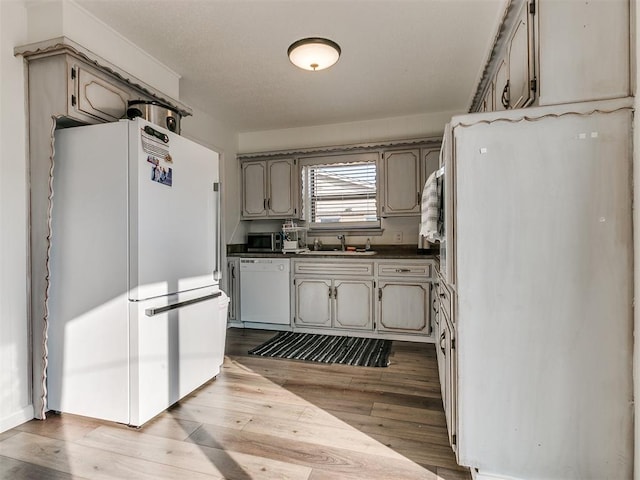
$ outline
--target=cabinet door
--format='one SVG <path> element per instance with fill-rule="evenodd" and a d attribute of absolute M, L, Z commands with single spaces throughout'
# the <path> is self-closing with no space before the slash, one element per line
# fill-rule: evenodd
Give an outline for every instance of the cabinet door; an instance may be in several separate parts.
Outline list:
<path fill-rule="evenodd" d="M 495 82 L 495 111 L 505 110 L 508 105 L 509 92 L 508 73 L 508 69 L 506 59 L 502 59 L 496 73 Z"/>
<path fill-rule="evenodd" d="M 107 79 L 104 75 L 87 67 L 83 66 L 75 65 L 73 70 L 75 97 L 71 98 L 72 106 L 79 112 L 106 121 L 114 121 L 124 117 L 126 113 L 129 96 L 125 90 L 118 87 L 112 82 Z"/>
<path fill-rule="evenodd" d="M 432 173 L 438 169 L 439 163 L 440 148 L 434 149 L 421 149 L 421 176 L 420 193 L 422 193 L 422 189 L 427 180 Z"/>
<path fill-rule="evenodd" d="M 373 291 L 374 289 L 372 281 L 353 280 L 334 280 L 334 288 L 335 316 L 333 326 L 338 328 L 359 329 L 364 329 L 371 330 L 373 325 Z"/>
<path fill-rule="evenodd" d="M 531 28 L 529 24 L 529 14 L 525 1 L 508 47 L 508 68 L 509 90 L 509 108 L 519 108 L 525 106 L 529 101 L 531 97 L 532 63 L 533 59 L 532 48 L 532 42 L 530 34 Z"/>
<path fill-rule="evenodd" d="M 266 207 L 267 197 L 266 187 L 267 173 L 266 162 L 262 161 L 258 162 L 242 163 L 242 186 L 243 190 L 242 207 L 242 216 L 245 218 L 261 218 L 266 217 L 267 213 Z"/>
<path fill-rule="evenodd" d="M 420 150 L 415 148 L 410 150 L 392 151 L 385 152 L 383 156 L 383 177 L 384 181 L 383 192 L 382 216 L 399 216 L 416 215 L 420 213 L 420 196 L 421 192 L 420 177 Z"/>
<path fill-rule="evenodd" d="M 446 322 L 441 311 L 439 314 L 439 321 L 437 322 L 435 344 L 436 348 L 438 371 L 441 390 L 441 394 L 444 408 L 446 409 L 447 401 L 447 389 L 445 389 L 446 381 L 446 367 L 448 360 L 447 356 L 448 350 L 446 328 Z"/>
<path fill-rule="evenodd" d="M 333 286 L 330 279 L 297 278 L 295 281 L 295 309 L 296 313 L 294 323 L 298 326 L 330 327 L 332 315 L 331 308 L 333 292 Z"/>
<path fill-rule="evenodd" d="M 457 373 L 455 359 L 455 342 L 452 328 L 450 322 L 443 318 L 441 323 L 442 329 L 442 342 L 444 349 L 444 378 L 440 377 L 443 385 L 443 402 L 448 433 L 449 441 L 455 452 L 456 448 L 457 439 L 456 430 L 457 416 L 456 409 Z"/>
<path fill-rule="evenodd" d="M 629 61 L 631 49 L 636 51 L 635 42 L 628 41 L 634 36 L 637 2 L 625 0 L 607 1 L 561 1 L 537 2 L 537 58 L 539 62 L 539 105 L 550 105 L 624 97 L 634 93 L 630 83 L 630 68 L 637 60 Z M 636 59 L 636 54 L 632 53 L 631 59 Z"/>
<path fill-rule="evenodd" d="M 297 214 L 295 189 L 297 177 L 296 170 L 293 159 L 285 159 L 283 160 L 275 160 L 267 162 L 269 185 L 269 194 L 267 198 L 268 216 L 275 218 L 286 218 L 293 217 Z"/>
<path fill-rule="evenodd" d="M 430 334 L 429 282 L 420 282 L 412 283 L 408 282 L 380 281 L 378 293 L 379 304 L 378 331 Z"/>
<path fill-rule="evenodd" d="M 230 301 L 228 309 L 228 321 L 233 322 L 240 318 L 239 311 L 240 300 L 239 293 L 240 295 L 239 274 L 239 258 L 230 258 L 227 262 L 227 293 L 230 298 Z"/>

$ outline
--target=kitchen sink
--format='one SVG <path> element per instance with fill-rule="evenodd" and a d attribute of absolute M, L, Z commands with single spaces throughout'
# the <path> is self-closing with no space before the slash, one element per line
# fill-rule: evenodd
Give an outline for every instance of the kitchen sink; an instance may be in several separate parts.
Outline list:
<path fill-rule="evenodd" d="M 378 252 L 372 250 L 362 251 L 353 251 L 331 250 L 319 250 L 315 251 L 312 250 L 301 252 L 301 254 L 306 255 L 315 255 L 346 256 L 365 256 L 374 255 Z"/>

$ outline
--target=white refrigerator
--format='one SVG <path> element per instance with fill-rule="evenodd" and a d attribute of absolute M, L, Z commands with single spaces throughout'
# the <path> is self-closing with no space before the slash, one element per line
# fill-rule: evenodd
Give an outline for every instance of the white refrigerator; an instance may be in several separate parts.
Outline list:
<path fill-rule="evenodd" d="M 50 287 L 48 295 L 48 351 L 47 382 L 49 409 L 140 426 L 219 373 L 224 354 L 228 297 L 219 289 L 220 267 L 220 204 L 218 154 L 141 118 L 105 124 L 64 129 L 55 132 L 50 263 Z"/>
<path fill-rule="evenodd" d="M 451 195 L 446 206 L 452 215 L 447 231 L 448 281 L 456 291 L 457 413 L 457 456 L 460 464 L 472 467 L 476 479 L 525 479 L 568 480 L 632 478 L 633 462 L 633 385 L 632 378 L 633 308 L 632 169 L 632 98 L 458 116 L 451 119 L 452 145 L 447 156 L 445 173 Z"/>

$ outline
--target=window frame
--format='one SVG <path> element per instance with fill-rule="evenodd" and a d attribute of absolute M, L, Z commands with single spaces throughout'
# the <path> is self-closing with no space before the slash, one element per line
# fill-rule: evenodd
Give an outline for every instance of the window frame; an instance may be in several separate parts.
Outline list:
<path fill-rule="evenodd" d="M 351 231 L 359 231 L 371 233 L 381 230 L 381 213 L 380 205 L 381 197 L 380 193 L 381 183 L 381 156 L 379 152 L 375 151 L 368 152 L 307 157 L 298 157 L 298 178 L 300 185 L 301 214 L 303 219 L 309 228 L 309 235 L 317 234 Z M 311 166 L 351 163 L 362 163 L 365 162 L 373 162 L 376 170 L 376 221 L 338 222 L 316 223 L 310 221 L 309 203 L 305 189 L 306 185 L 303 177 L 304 167 Z"/>

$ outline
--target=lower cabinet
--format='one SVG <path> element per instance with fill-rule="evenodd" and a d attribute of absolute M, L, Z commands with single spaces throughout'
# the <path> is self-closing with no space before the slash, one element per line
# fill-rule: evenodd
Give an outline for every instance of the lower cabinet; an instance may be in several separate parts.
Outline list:
<path fill-rule="evenodd" d="M 430 302 L 431 298 L 431 286 L 432 264 L 427 261 L 410 261 L 386 260 L 377 263 L 378 287 L 377 297 L 378 303 L 377 329 L 381 332 L 388 332 L 430 335 L 432 330 Z"/>
<path fill-rule="evenodd" d="M 374 267 L 369 263 L 344 263 L 296 262 L 294 269 L 295 274 L 294 285 L 295 310 L 294 323 L 295 327 L 320 327 L 355 330 L 372 330 L 374 315 L 374 281 L 371 277 Z M 365 276 L 356 278 L 351 275 L 359 274 Z"/>
<path fill-rule="evenodd" d="M 227 262 L 227 273 L 226 284 L 227 290 L 226 292 L 230 299 L 228 311 L 228 322 L 233 323 L 240 320 L 239 308 L 240 304 L 240 258 L 236 257 L 228 257 Z"/>
<path fill-rule="evenodd" d="M 434 322 L 437 359 L 443 404 L 449 439 L 452 449 L 457 452 L 457 360 L 455 319 L 453 305 L 453 294 L 439 274 L 436 288 L 437 296 L 436 302 L 437 318 Z"/>
<path fill-rule="evenodd" d="M 430 334 L 431 329 L 429 303 L 430 299 L 430 282 L 412 282 L 393 280 L 380 280 L 378 290 L 379 307 L 378 312 L 378 331 Z"/>
<path fill-rule="evenodd" d="M 332 303 L 333 287 L 331 279 L 296 278 L 294 281 L 295 289 L 295 310 L 294 325 L 299 326 L 328 327 L 332 326 Z"/>
<path fill-rule="evenodd" d="M 371 261 L 299 260 L 294 261 L 294 328 L 323 328 L 342 331 L 367 332 L 383 337 L 396 336 L 425 339 L 432 338 L 431 315 L 431 284 L 432 262 L 428 260 L 387 260 Z"/>
<path fill-rule="evenodd" d="M 334 282 L 334 322 L 333 326 L 337 328 L 360 329 L 371 330 L 373 326 L 373 321 L 374 315 L 373 310 L 374 282 L 371 280 L 362 281 L 364 280 L 335 279 Z"/>

